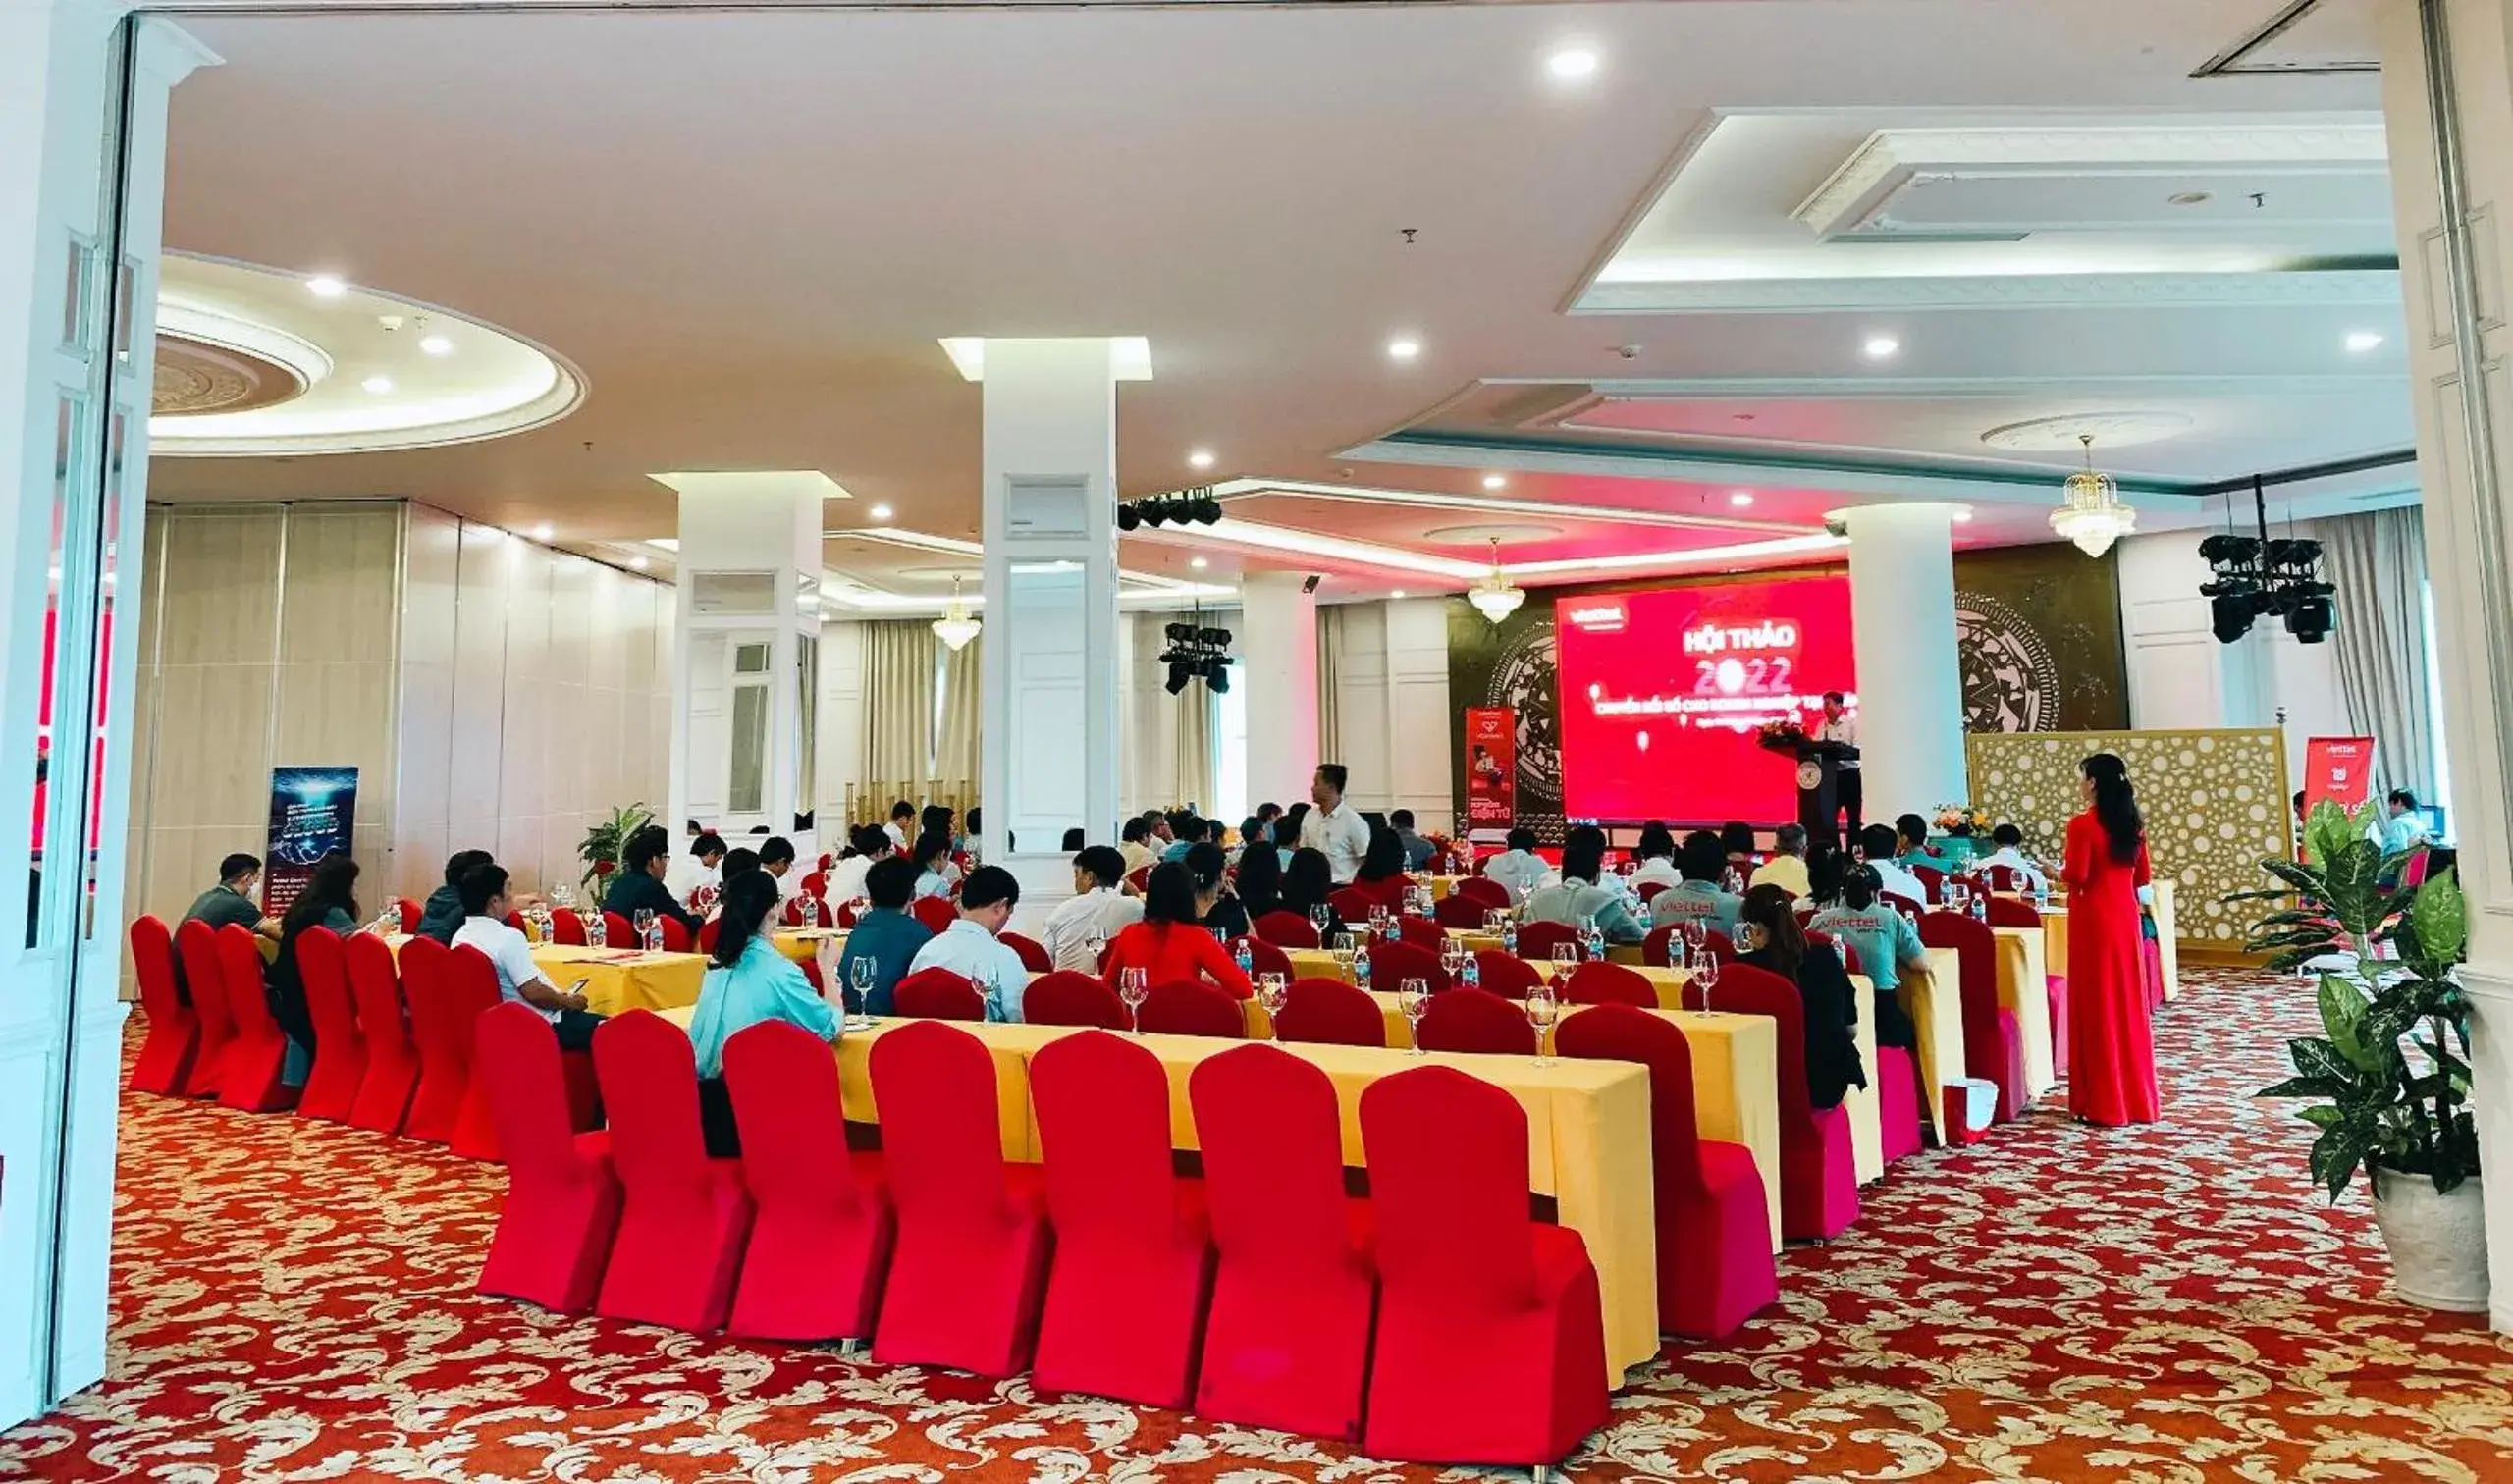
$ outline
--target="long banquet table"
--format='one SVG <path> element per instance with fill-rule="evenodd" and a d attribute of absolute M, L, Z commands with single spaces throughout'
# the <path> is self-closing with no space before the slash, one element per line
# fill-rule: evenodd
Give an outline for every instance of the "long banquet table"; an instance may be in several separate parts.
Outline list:
<path fill-rule="evenodd" d="M 1359 1120 L 1360 1096 L 1376 1079 L 1424 1064 L 1447 1065 L 1503 1087 L 1518 1100 L 1529 1119 L 1529 1189 L 1553 1198 L 1559 1223 L 1580 1234 L 1599 1276 L 1608 1364 L 1617 1375 L 1658 1353 L 1653 1183 L 1647 1074 L 1634 1063 L 1558 1060 L 1539 1067 L 1531 1056 L 1460 1055 L 1296 1043 L 1280 1047 L 1325 1070 L 1338 1091 L 1346 1164 L 1367 1168 Z M 1039 1160 L 1040 1141 L 1029 1097 L 1028 1062 L 1042 1046 L 1076 1030 L 1024 1024 L 953 1023 L 989 1046 L 997 1072 L 998 1116 L 1006 1158 L 1027 1162 Z M 1139 1037 L 1169 1072 L 1173 1146 L 1198 1147 L 1187 1084 L 1196 1065 L 1240 1043 L 1217 1038 L 1154 1034 Z M 868 1068 L 871 1045 L 910 1021 L 889 1018 L 842 1035 L 836 1047 L 843 1111 L 850 1122 L 880 1122 Z M 682 1008 L 661 1012 L 685 1029 L 692 1012 Z"/>

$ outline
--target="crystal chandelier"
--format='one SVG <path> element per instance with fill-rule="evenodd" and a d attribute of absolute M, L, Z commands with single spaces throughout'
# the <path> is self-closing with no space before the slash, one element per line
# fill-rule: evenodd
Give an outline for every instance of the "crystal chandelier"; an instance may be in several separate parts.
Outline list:
<path fill-rule="evenodd" d="M 2093 468 L 2091 455 L 2092 434 L 2080 435 L 2085 453 L 2085 468 L 2068 476 L 2063 489 L 2064 504 L 2049 516 L 2054 532 L 2070 541 L 2090 556 L 2100 557 L 2119 537 L 2134 533 L 2135 510 L 2120 501 L 2115 479 Z"/>
<path fill-rule="evenodd" d="M 942 615 L 930 626 L 948 651 L 959 652 L 978 636 L 982 627 L 981 621 L 972 616 L 961 595 L 961 579 L 955 576 L 952 581 L 952 595 Z"/>
<path fill-rule="evenodd" d="M 1490 571 L 1470 587 L 1467 594 L 1470 603 L 1496 626 L 1518 609 L 1525 599 L 1525 593 L 1510 581 L 1502 567 L 1498 550 L 1499 540 L 1491 538 L 1492 563 Z"/>

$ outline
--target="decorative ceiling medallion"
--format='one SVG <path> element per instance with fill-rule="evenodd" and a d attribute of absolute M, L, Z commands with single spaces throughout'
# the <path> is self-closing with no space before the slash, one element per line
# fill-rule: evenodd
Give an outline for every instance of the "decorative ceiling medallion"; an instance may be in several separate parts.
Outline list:
<path fill-rule="evenodd" d="M 1491 544 L 1522 544 L 1556 539 L 1564 534 L 1561 527 L 1539 523 L 1503 521 L 1443 526 L 1425 530 L 1420 537 L 1424 541 L 1438 545 L 1480 546 Z"/>
<path fill-rule="evenodd" d="M 2168 440 L 2192 429 L 2196 419 L 2182 413 L 2158 410 L 2135 410 L 2063 414 L 1998 426 L 1982 434 L 1979 441 L 1990 447 L 2016 451 L 2054 451 L 2078 450 L 2090 439 L 2109 448 L 2137 446 Z"/>
<path fill-rule="evenodd" d="M 302 395 L 306 382 L 294 368 L 249 352 L 161 333 L 156 341 L 156 362 L 151 404 L 152 415 L 174 417 L 237 411 L 277 404 Z"/>

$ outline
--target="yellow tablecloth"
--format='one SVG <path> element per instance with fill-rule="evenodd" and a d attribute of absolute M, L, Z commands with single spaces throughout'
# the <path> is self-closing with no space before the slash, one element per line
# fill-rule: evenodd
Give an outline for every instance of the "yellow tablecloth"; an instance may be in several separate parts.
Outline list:
<path fill-rule="evenodd" d="M 825 939 L 832 941 L 841 953 L 848 934 L 844 928 L 781 928 L 774 932 L 773 941 L 779 952 L 790 959 L 800 962 L 814 958 L 819 942 Z"/>
<path fill-rule="evenodd" d="M 1905 967 L 1901 973 L 1897 996 L 1915 1025 L 1918 1047 L 1919 1076 L 1925 1103 L 1923 1113 L 1931 1128 L 1937 1129 L 1944 1105 L 1943 1092 L 1951 1081 L 1964 1076 L 1966 1067 L 1959 980 L 1959 955 L 1952 948 L 1927 949 L 1928 968 Z"/>
<path fill-rule="evenodd" d="M 709 960 L 695 953 L 650 953 L 622 959 L 605 957 L 619 951 L 575 945 L 543 944 L 532 948 L 533 959 L 553 984 L 564 991 L 583 979 L 589 1010 L 610 1016 L 633 1009 L 661 1010 L 695 1005 Z"/>
<path fill-rule="evenodd" d="M 2058 1086 L 2054 1033 L 2050 1020 L 2047 980 L 2046 928 L 1993 928 L 1997 950 L 1997 981 L 2000 1004 L 2017 1017 L 2022 1044 L 2026 1091 L 2038 1097 Z"/>
<path fill-rule="evenodd" d="M 1322 1068 L 1335 1085 L 1343 1116 L 1344 1155 L 1349 1166 L 1367 1167 L 1358 1115 L 1362 1092 L 1379 1077 L 1425 1064 L 1445 1064 L 1501 1086 L 1520 1101 L 1529 1120 L 1529 1183 L 1531 1191 L 1553 1196 L 1561 1225 L 1580 1233 L 1600 1279 L 1608 1364 L 1616 1374 L 1654 1357 L 1658 1350 L 1653 1196 L 1646 1071 L 1625 1062 L 1562 1061 L 1538 1068 L 1531 1057 L 1444 1055 L 1416 1057 L 1402 1051 L 1293 1043 L 1282 1048 Z M 1027 1059 L 1049 1041 L 1075 1032 L 1067 1028 L 978 1022 L 957 1027 L 989 1046 L 997 1071 L 998 1107 L 1007 1157 L 1032 1161 L 1040 1144 L 1029 1110 Z M 1214 1038 L 1154 1035 L 1140 1038 L 1169 1070 L 1174 1146 L 1197 1148 L 1187 1081 L 1196 1064 L 1238 1043 Z M 892 1019 L 844 1034 L 837 1047 L 842 1104 L 850 1120 L 879 1122 L 869 1077 L 869 1048 L 880 1036 L 909 1022 Z M 668 1016 L 686 1027 L 687 1011 Z"/>

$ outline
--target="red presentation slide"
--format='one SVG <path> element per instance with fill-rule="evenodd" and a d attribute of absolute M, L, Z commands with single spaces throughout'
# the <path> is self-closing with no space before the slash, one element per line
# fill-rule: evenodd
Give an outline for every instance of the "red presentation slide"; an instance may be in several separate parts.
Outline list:
<path fill-rule="evenodd" d="M 1760 746 L 1755 733 L 1768 722 L 1794 719 L 1810 730 L 1820 722 L 1823 693 L 1839 689 L 1856 706 L 1849 584 L 1845 575 L 1693 586 L 1561 600 L 1556 610 L 1565 814 L 1577 820 L 1777 822 L 1797 816 L 1793 765 Z"/>

